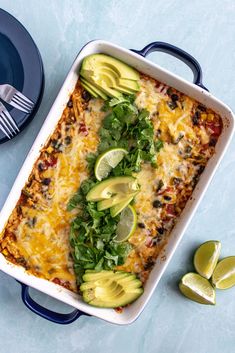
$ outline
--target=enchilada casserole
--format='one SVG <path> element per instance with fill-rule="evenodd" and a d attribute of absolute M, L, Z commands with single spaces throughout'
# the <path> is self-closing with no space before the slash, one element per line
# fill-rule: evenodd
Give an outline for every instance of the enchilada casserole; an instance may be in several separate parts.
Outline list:
<path fill-rule="evenodd" d="M 78 291 L 83 269 L 107 270 L 111 269 L 134 273 L 144 285 L 158 256 L 169 238 L 170 233 L 191 195 L 196 184 L 208 161 L 214 153 L 216 144 L 222 129 L 222 121 L 219 115 L 187 96 L 141 73 L 139 82 L 140 88 L 130 100 L 108 104 L 101 98 L 93 98 L 81 84 L 79 79 L 55 130 L 47 143 L 43 148 L 17 203 L 0 237 L 0 252 L 11 262 L 21 266 L 34 275 L 59 284 L 74 292 Z M 130 175 L 137 179 L 139 190 L 132 203 L 137 215 L 137 227 L 129 239 L 115 245 L 113 240 L 115 231 L 120 215 L 111 219 L 108 210 L 98 211 L 94 202 L 84 204 L 82 198 L 94 183 L 94 160 L 99 154 L 113 147 L 124 147 L 134 159 L 121 162 L 122 171 L 117 167 L 111 172 L 111 176 Z M 125 105 L 132 111 L 134 118 L 120 127 L 120 121 L 115 124 L 109 118 L 115 108 L 121 110 Z M 112 223 L 114 232 L 99 222 L 106 219 L 106 226 Z M 90 230 L 84 230 L 90 223 L 93 228 L 92 239 Z M 141 134 L 142 145 L 138 145 L 138 139 Z M 94 229 L 94 219 L 100 224 Z M 127 132 L 127 124 L 132 133 Z M 97 230 L 102 226 L 102 234 Z M 93 255 L 92 245 L 96 249 Z M 82 206 L 82 217 L 80 207 L 79 202 Z M 82 252 L 86 248 L 86 255 Z"/>

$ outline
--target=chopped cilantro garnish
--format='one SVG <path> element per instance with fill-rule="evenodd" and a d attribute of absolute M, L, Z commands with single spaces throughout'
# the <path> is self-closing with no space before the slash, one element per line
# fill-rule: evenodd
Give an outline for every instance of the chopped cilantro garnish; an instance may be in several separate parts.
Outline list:
<path fill-rule="evenodd" d="M 163 142 L 155 138 L 153 125 L 147 110 L 139 111 L 134 103 L 135 96 L 126 96 L 120 99 L 113 98 L 105 102 L 102 110 L 108 112 L 99 131 L 100 142 L 98 146 L 97 153 L 89 153 L 86 158 L 90 174 L 90 178 L 84 181 L 81 185 L 78 191 L 70 200 L 67 208 L 69 211 L 76 208 L 78 213 L 75 219 L 72 221 L 70 231 L 70 243 L 73 250 L 74 268 L 78 278 L 78 282 L 81 282 L 82 275 L 86 269 L 91 269 L 100 270 L 104 269 L 108 270 L 123 264 L 132 247 L 129 242 L 116 243 L 112 240 L 116 234 L 116 229 L 119 219 L 119 215 L 112 219 L 109 209 L 104 211 L 98 211 L 95 202 L 87 202 L 86 195 L 96 182 L 94 175 L 94 167 L 97 156 L 108 149 L 114 147 L 121 147 L 127 149 L 128 153 L 116 167 L 112 169 L 111 174 L 112 176 L 130 175 L 134 172 L 139 172 L 143 162 L 151 163 L 152 167 L 157 167 L 156 160 L 156 154 L 163 146 Z"/>

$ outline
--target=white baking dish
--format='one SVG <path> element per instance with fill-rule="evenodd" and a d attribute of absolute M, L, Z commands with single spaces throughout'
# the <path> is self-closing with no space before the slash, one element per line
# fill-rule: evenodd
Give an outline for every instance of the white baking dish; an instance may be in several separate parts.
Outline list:
<path fill-rule="evenodd" d="M 27 273 L 23 268 L 10 263 L 0 253 L 0 269 L 25 284 L 41 291 L 84 312 L 110 322 L 122 325 L 132 323 L 142 311 L 153 293 L 181 238 L 207 188 L 230 141 L 234 130 L 234 116 L 230 109 L 224 104 L 202 88 L 200 66 L 190 55 L 173 46 L 159 42 L 152 43 L 139 52 L 133 52 L 102 40 L 95 40 L 83 47 L 73 64 L 57 97 L 33 145 L 25 161 L 0 214 L 0 232 L 3 229 L 20 196 L 21 190 L 25 184 L 42 147 L 49 138 L 62 114 L 70 95 L 74 88 L 78 78 L 79 68 L 84 57 L 90 54 L 100 52 L 108 54 L 124 61 L 138 70 L 153 77 L 162 82 L 167 84 L 192 97 L 221 115 L 224 127 L 216 147 L 216 152 L 209 162 L 182 214 L 171 234 L 169 241 L 164 250 L 164 262 L 160 255 L 145 287 L 144 294 L 135 302 L 127 308 L 120 315 L 111 309 L 101 309 L 92 307 L 84 303 L 79 296 L 65 289 L 60 286 Z M 180 58 L 188 64 L 194 71 L 195 83 L 190 83 L 142 57 L 154 50 L 162 50 Z M 55 322 L 66 323 L 73 321 L 71 320 L 61 320 L 50 317 L 51 313 L 36 305 L 28 296 L 26 292 L 27 287 L 23 286 L 24 301 L 29 308 L 40 315 Z M 81 314 L 73 311 L 73 320 Z"/>

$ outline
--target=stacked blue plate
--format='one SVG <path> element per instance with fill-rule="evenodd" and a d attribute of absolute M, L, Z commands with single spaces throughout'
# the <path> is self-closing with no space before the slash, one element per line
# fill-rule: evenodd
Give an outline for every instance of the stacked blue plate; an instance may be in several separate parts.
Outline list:
<path fill-rule="evenodd" d="M 38 48 L 30 35 L 20 22 L 4 10 L 0 9 L 0 84 L 10 84 L 35 103 L 34 108 L 29 115 L 7 104 L 0 99 L 10 113 L 21 131 L 28 125 L 35 115 L 41 101 L 44 88 L 44 74 L 42 60 Z M 8 139 L 1 130 L 0 133 L 0 144 L 8 140 Z"/>

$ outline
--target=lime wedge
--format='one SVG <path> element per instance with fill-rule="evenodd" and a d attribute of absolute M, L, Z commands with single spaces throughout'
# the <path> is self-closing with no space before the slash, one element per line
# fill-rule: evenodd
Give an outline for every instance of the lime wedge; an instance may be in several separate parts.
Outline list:
<path fill-rule="evenodd" d="M 180 290 L 184 296 L 185 295 L 188 298 L 196 302 L 203 304 L 208 304 L 215 305 L 215 291 L 208 280 L 195 273 L 188 273 L 182 277 L 181 281 L 179 285 Z"/>
<path fill-rule="evenodd" d="M 100 181 L 108 176 L 111 170 L 116 167 L 128 152 L 125 149 L 121 148 L 113 148 L 108 150 L 99 156 L 96 161 L 94 170 L 96 178 Z"/>
<path fill-rule="evenodd" d="M 133 192 L 138 190 L 139 187 L 137 181 L 134 177 L 130 176 L 122 176 L 118 177 L 112 177 L 100 182 L 93 187 L 88 193 L 86 196 L 87 201 L 94 201 L 92 202 L 100 201 L 106 199 L 108 199 L 115 195 L 120 193 L 125 194 L 129 194 Z"/>
<path fill-rule="evenodd" d="M 218 263 L 213 273 L 212 278 L 212 282 L 215 286 L 216 288 L 221 289 L 226 289 L 230 288 L 235 285 L 235 256 L 233 256 L 225 258 Z"/>
<path fill-rule="evenodd" d="M 202 276 L 208 279 L 211 277 L 214 270 L 218 261 L 221 249 L 221 243 L 218 241 L 208 241 L 199 246 L 199 247 L 196 251 L 194 257 L 194 265 L 197 272 Z"/>
<path fill-rule="evenodd" d="M 126 198 L 117 204 L 112 206 L 110 209 L 110 213 L 112 217 L 116 217 L 124 208 L 126 208 L 136 195 L 137 195 L 138 191 L 136 192 L 131 194 L 127 196 L 126 197 Z"/>
<path fill-rule="evenodd" d="M 134 232 L 136 228 L 137 220 L 137 215 L 135 210 L 132 206 L 128 205 L 121 213 L 120 218 L 120 220 L 117 226 L 116 236 L 114 237 L 114 241 L 117 242 L 123 242 L 129 239 L 129 238 Z"/>

